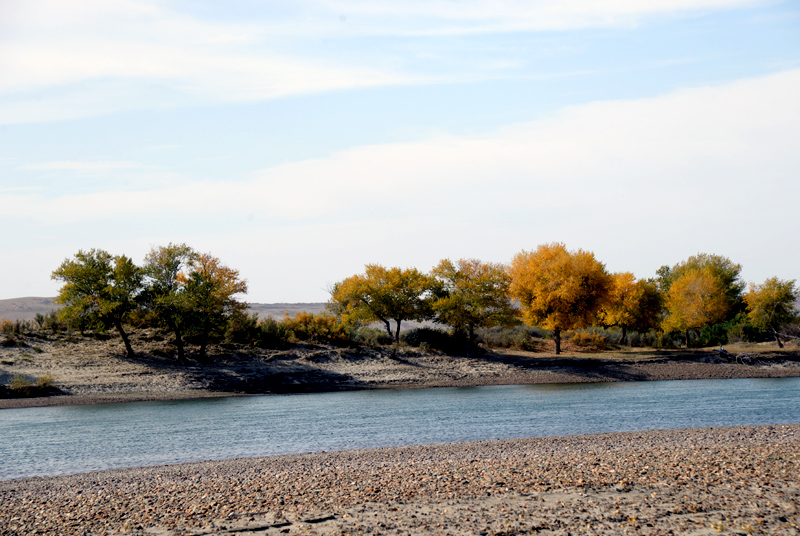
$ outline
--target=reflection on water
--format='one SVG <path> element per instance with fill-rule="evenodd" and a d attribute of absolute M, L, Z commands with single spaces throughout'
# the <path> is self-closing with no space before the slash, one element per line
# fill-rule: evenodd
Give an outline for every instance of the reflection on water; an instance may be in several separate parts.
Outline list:
<path fill-rule="evenodd" d="M 0 479 L 75 473 L 96 470 L 217 459 L 375 447 L 505 438 L 551 436 L 620 431 L 800 422 L 800 378 L 705 380 L 481 387 L 368 391 L 132 403 L 0 410 Z"/>

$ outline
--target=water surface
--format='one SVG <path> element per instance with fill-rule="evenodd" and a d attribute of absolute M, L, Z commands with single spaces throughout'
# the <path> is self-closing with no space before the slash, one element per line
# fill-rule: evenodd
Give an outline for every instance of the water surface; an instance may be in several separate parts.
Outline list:
<path fill-rule="evenodd" d="M 800 378 L 700 380 L 389 390 L 263 396 L 0 410 L 0 479 L 67 474 L 97 470 L 219 459 L 377 447 L 493 439 L 552 436 L 620 431 L 762 424 L 800 423 Z"/>

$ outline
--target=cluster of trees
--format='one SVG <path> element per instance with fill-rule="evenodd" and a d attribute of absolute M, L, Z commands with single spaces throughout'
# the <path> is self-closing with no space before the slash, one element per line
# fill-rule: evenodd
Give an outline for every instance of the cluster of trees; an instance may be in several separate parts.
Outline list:
<path fill-rule="evenodd" d="M 799 296 L 794 282 L 773 278 L 747 288 L 740 278 L 741 266 L 719 255 L 698 254 L 675 265 L 661 267 L 653 279 L 637 279 L 631 272 L 609 273 L 590 251 L 569 251 L 563 243 L 544 244 L 531 251 L 520 251 L 508 265 L 471 259 L 443 260 L 427 274 L 414 268 L 383 267 L 377 264 L 366 265 L 365 271 L 338 282 L 331 287 L 327 315 L 301 315 L 278 322 L 246 315 L 246 305 L 235 297 L 248 291 L 246 282 L 214 256 L 197 252 L 183 243 L 151 248 L 140 267 L 124 255 L 115 256 L 101 250 L 81 251 L 63 262 L 51 276 L 64 283 L 55 301 L 65 306 L 59 311 L 60 319 L 82 329 L 117 329 L 130 356 L 134 354 L 125 326 L 132 324 L 156 325 L 173 333 L 179 361 L 184 361 L 187 336 L 199 345 L 200 358 L 205 358 L 210 337 L 232 330 L 254 344 L 268 345 L 291 338 L 318 340 L 353 340 L 359 329 L 375 322 L 383 326 L 391 340 L 399 343 L 402 322 L 430 320 L 451 327 L 455 336 L 472 345 L 478 329 L 517 324 L 521 321 L 553 332 L 557 354 L 561 352 L 562 332 L 592 326 L 617 327 L 621 330 L 620 344 L 625 342 L 629 332 L 682 332 L 688 347 L 690 332 L 742 318 L 753 328 L 771 333 L 782 347 L 777 329 L 798 319 L 794 305 Z"/>
<path fill-rule="evenodd" d="M 73 258 L 65 260 L 52 274 L 52 278 L 64 282 L 55 301 L 65 306 L 58 313 L 61 319 L 82 329 L 116 329 L 123 341 L 128 356 L 133 356 L 134 352 L 125 326 L 131 323 L 157 325 L 174 333 L 179 361 L 185 361 L 185 337 L 190 336 L 198 340 L 201 358 L 205 358 L 210 335 L 218 331 L 223 330 L 232 316 L 245 310 L 246 304 L 237 300 L 236 296 L 247 292 L 247 282 L 240 279 L 238 271 L 229 268 L 211 254 L 197 252 L 185 244 L 170 244 L 166 246 L 153 247 L 140 267 L 124 255 L 114 255 L 102 250 L 79 251 Z"/>
<path fill-rule="evenodd" d="M 415 269 L 387 268 L 375 264 L 367 265 L 364 273 L 352 276 L 333 285 L 328 309 L 346 324 L 382 323 L 393 340 L 398 341 L 402 322 L 408 320 L 431 320 L 448 326 L 471 342 L 476 328 L 513 324 L 520 317 L 526 324 L 552 330 L 557 353 L 561 352 L 561 332 L 597 325 L 620 328 L 623 343 L 629 331 L 660 330 L 683 333 L 688 347 L 690 332 L 744 315 L 752 327 L 770 332 L 782 348 L 777 329 L 798 318 L 794 305 L 799 296 L 794 282 L 771 278 L 760 285 L 752 284 L 747 292 L 740 278 L 741 266 L 722 256 L 699 254 L 673 266 L 662 266 L 653 279 L 636 279 L 631 272 L 609 273 L 590 251 L 568 251 L 563 243 L 550 243 L 516 254 L 508 266 L 471 259 L 457 261 L 443 260 L 428 274 Z M 393 333 L 390 320 L 396 322 Z"/>

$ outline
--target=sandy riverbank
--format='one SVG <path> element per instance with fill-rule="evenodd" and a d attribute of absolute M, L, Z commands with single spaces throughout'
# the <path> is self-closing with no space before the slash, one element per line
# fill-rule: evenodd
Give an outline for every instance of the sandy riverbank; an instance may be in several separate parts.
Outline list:
<path fill-rule="evenodd" d="M 390 388 L 658 380 L 800 376 L 800 350 L 797 346 L 780 351 L 774 343 L 729 347 L 730 355 L 722 356 L 712 349 L 682 350 L 625 349 L 602 353 L 570 352 L 557 356 L 548 351 L 530 352 L 507 350 L 488 351 L 480 355 L 454 357 L 403 346 L 393 353 L 390 349 L 348 348 L 303 344 L 280 350 L 215 348 L 209 361 L 201 363 L 194 360 L 182 365 L 168 354 L 169 342 L 155 332 L 136 333 L 134 344 L 140 352 L 134 359 L 125 358 L 121 343 L 115 336 L 103 340 L 75 335 L 70 338 L 27 337 L 20 345 L 0 348 L 0 385 L 7 384 L 14 375 L 22 375 L 33 381 L 47 374 L 55 379 L 52 396 L 37 398 L 0 398 L 0 408 L 147 400 L 159 400 L 254 394 Z"/>
<path fill-rule="evenodd" d="M 63 477 L 0 482 L 0 535 L 33 534 L 319 534 L 458 534 L 504 536 L 523 534 L 787 534 L 800 534 L 800 425 L 788 425 L 622 433 L 380 449 L 234 460 L 103 472 Z"/>

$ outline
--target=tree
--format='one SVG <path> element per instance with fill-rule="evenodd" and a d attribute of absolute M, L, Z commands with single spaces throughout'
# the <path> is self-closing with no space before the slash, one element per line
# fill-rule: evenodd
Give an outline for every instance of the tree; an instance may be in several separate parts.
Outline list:
<path fill-rule="evenodd" d="M 365 265 L 365 273 L 352 276 L 333 285 L 328 309 L 342 318 L 345 323 L 381 322 L 395 342 L 399 342 L 401 322 L 405 320 L 424 320 L 431 316 L 429 296 L 431 285 L 431 278 L 415 269 L 388 268 L 375 264 Z M 396 322 L 395 334 L 391 329 L 391 319 Z"/>
<path fill-rule="evenodd" d="M 198 255 L 193 249 L 185 244 L 171 244 L 167 246 L 161 246 L 152 248 L 145 258 L 143 270 L 148 285 L 145 293 L 147 305 L 156 321 L 174 332 L 179 361 L 185 362 L 185 353 L 183 336 L 187 329 L 187 323 L 190 319 L 189 302 L 185 288 L 187 278 L 185 271 L 190 268 Z"/>
<path fill-rule="evenodd" d="M 612 285 L 609 295 L 608 303 L 601 308 L 600 319 L 603 324 L 609 326 L 619 326 L 622 332 L 618 343 L 622 344 L 626 342 L 628 330 L 647 331 L 658 326 L 663 305 L 663 298 L 654 281 L 644 280 L 636 280 L 635 276 L 629 272 L 612 274 Z"/>
<path fill-rule="evenodd" d="M 138 297 L 142 288 L 142 271 L 126 256 L 114 256 L 103 250 L 93 249 L 87 252 L 80 251 L 71 259 L 66 259 L 52 274 L 50 278 L 64 282 L 55 301 L 65 306 L 58 313 L 63 320 L 81 323 L 104 330 L 114 326 L 122 338 L 128 358 L 135 355 L 128 336 L 123 326 L 138 307 Z"/>
<path fill-rule="evenodd" d="M 687 347 L 689 346 L 689 330 L 698 329 L 724 320 L 731 306 L 723 281 L 711 266 L 704 266 L 683 271 L 671 284 L 665 298 L 665 304 L 667 311 L 667 315 L 662 324 L 665 330 L 680 331 L 684 333 Z"/>
<path fill-rule="evenodd" d="M 212 333 L 224 329 L 229 318 L 238 312 L 242 312 L 247 308 L 246 304 L 235 299 L 236 294 L 247 294 L 247 282 L 239 278 L 239 272 L 222 264 L 220 260 L 210 254 L 200 253 L 192 258 L 188 273 L 182 272 L 178 274 L 177 278 L 183 288 L 187 319 L 185 324 L 200 340 L 200 359 L 207 358 L 207 346 Z"/>
<path fill-rule="evenodd" d="M 795 287 L 795 281 L 780 280 L 777 276 L 767 279 L 761 286 L 751 283 L 748 291 L 744 297 L 747 307 L 749 319 L 753 326 L 768 331 L 772 333 L 780 348 L 784 347 L 777 330 L 782 326 L 798 319 L 798 313 L 795 309 L 795 303 L 800 295 Z"/>
<path fill-rule="evenodd" d="M 508 293 L 510 279 L 503 264 L 493 263 L 484 263 L 475 259 L 461 259 L 454 265 L 449 259 L 444 259 L 430 273 L 436 280 L 432 307 L 437 322 L 453 327 L 456 333 L 466 333 L 468 345 L 472 343 L 475 329 L 485 327 L 510 324 L 514 319 L 516 311 L 512 304 Z"/>
<path fill-rule="evenodd" d="M 728 301 L 728 309 L 725 317 L 721 321 L 731 319 L 744 310 L 743 292 L 746 284 L 740 279 L 741 265 L 734 263 L 726 257 L 712 254 L 699 253 L 677 264 L 671 268 L 663 265 L 657 272 L 657 281 L 661 291 L 666 296 L 672 284 L 688 272 L 696 270 L 704 270 L 718 280 L 720 286 Z"/>
<path fill-rule="evenodd" d="M 605 303 L 611 287 L 612 281 L 603 264 L 596 260 L 593 253 L 580 250 L 569 252 L 563 243 L 540 245 L 534 252 L 523 251 L 514 256 L 508 272 L 511 278 L 510 293 L 520 304 L 524 321 L 530 325 L 536 325 L 553 330 L 557 355 L 561 352 L 561 331 L 568 329 L 578 329 L 592 324 L 601 306 Z"/>

